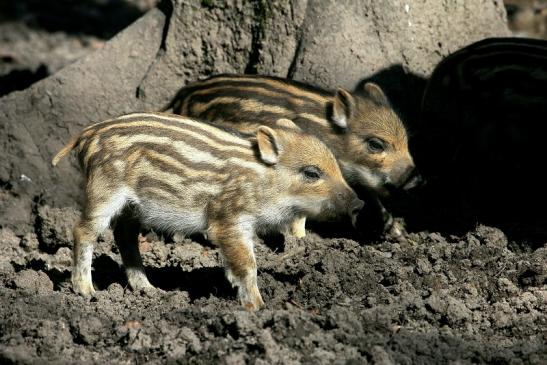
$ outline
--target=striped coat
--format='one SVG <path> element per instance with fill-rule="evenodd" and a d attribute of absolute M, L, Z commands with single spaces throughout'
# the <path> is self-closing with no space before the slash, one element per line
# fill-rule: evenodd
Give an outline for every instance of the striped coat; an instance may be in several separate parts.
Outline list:
<path fill-rule="evenodd" d="M 86 205 L 81 220 L 75 228 L 74 266 L 72 280 L 75 291 L 84 295 L 92 295 L 94 291 L 91 279 L 91 261 L 93 245 L 97 237 L 112 223 L 130 285 L 134 288 L 149 287 L 136 242 L 140 225 L 169 232 L 205 233 L 211 241 L 219 246 L 226 262 L 227 276 L 238 289 L 241 302 L 247 309 L 256 310 L 263 304 L 256 282 L 256 263 L 253 250 L 257 231 L 282 230 L 299 216 L 308 216 L 320 219 L 329 219 L 348 214 L 355 217 L 363 204 L 345 181 L 336 160 L 328 148 L 315 137 L 301 133 L 293 123 L 287 120 L 279 122 L 281 127 L 275 130 L 267 127 L 259 127 L 251 137 L 184 117 L 157 113 L 153 114 L 131 114 L 90 126 L 68 143 L 51 162 L 56 165 L 63 156 L 75 148 L 87 178 L 86 193 Z"/>
<path fill-rule="evenodd" d="M 345 177 L 352 184 L 366 187 L 382 195 L 388 193 L 391 188 L 401 187 L 410 182 L 414 171 L 414 163 L 408 149 L 408 139 L 405 127 L 391 106 L 387 98 L 379 86 L 373 83 L 366 83 L 361 93 L 352 93 L 340 88 L 334 93 L 296 81 L 273 77 L 250 75 L 218 75 L 205 80 L 196 82 L 181 89 L 177 95 L 163 110 L 171 110 L 175 113 L 199 118 L 220 125 L 232 127 L 243 132 L 251 132 L 259 125 L 268 125 L 274 127 L 275 121 L 280 118 L 290 119 L 305 132 L 316 136 L 326 143 L 333 152 L 341 165 Z"/>

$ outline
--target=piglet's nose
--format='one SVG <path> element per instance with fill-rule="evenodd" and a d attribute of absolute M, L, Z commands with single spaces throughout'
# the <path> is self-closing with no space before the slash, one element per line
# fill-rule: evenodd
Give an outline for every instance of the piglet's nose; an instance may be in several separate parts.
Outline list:
<path fill-rule="evenodd" d="M 424 179 L 422 177 L 419 173 L 417 169 L 414 168 L 407 178 L 402 187 L 404 191 L 405 190 L 409 190 L 416 187 L 420 186 L 424 183 Z"/>
<path fill-rule="evenodd" d="M 353 226 L 355 227 L 357 219 L 357 217 L 364 205 L 364 203 L 362 200 L 355 198 L 351 203 L 349 206 L 349 214 L 351 218 Z"/>

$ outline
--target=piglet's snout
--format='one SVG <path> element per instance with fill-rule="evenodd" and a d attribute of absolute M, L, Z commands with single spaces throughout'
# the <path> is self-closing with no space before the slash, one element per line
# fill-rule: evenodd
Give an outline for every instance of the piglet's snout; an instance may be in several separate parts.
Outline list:
<path fill-rule="evenodd" d="M 423 185 L 424 181 L 423 177 L 420 174 L 416 168 L 412 168 L 406 175 L 406 177 L 402 185 L 402 189 L 406 191 L 420 186 Z"/>
<path fill-rule="evenodd" d="M 364 206 L 364 202 L 362 200 L 355 198 L 350 205 L 349 211 L 349 215 L 351 219 L 352 223 L 352 224 L 355 228 L 356 225 L 357 219 L 359 213 L 363 207 Z"/>
<path fill-rule="evenodd" d="M 352 189 L 348 191 L 337 193 L 340 200 L 341 204 L 344 208 L 341 210 L 348 214 L 351 219 L 353 225 L 355 226 L 359 212 L 360 212 L 364 205 L 364 202 L 358 198 L 356 194 Z"/>

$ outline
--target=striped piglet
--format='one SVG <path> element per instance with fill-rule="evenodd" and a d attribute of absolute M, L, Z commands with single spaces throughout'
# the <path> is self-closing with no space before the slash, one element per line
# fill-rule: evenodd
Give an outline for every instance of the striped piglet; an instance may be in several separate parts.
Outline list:
<path fill-rule="evenodd" d="M 333 155 L 327 147 L 315 137 L 302 133 L 290 120 L 280 119 L 276 131 L 262 125 L 254 134 L 246 136 L 185 117 L 157 113 L 152 114 L 131 114 L 90 126 L 68 143 L 52 160 L 53 166 L 73 149 L 77 149 L 81 165 L 87 177 L 86 204 L 80 221 L 74 229 L 74 248 L 72 280 L 74 291 L 85 296 L 94 295 L 91 272 L 93 246 L 98 236 L 111 225 L 121 254 L 129 284 L 134 289 L 152 287 L 145 274 L 137 242 L 141 226 L 166 232 L 203 233 L 220 249 L 225 263 L 227 279 L 237 288 L 241 304 L 248 310 L 256 310 L 264 304 L 257 286 L 257 272 L 254 250 L 258 232 L 283 231 L 298 215 L 330 220 L 342 215 L 350 215 L 354 221 L 363 204 L 345 181 Z"/>

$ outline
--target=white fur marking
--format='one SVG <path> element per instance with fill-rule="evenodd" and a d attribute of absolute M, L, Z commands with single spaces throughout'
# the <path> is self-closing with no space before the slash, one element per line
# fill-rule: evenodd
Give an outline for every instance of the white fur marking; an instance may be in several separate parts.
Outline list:
<path fill-rule="evenodd" d="M 160 114 L 134 113 L 117 118 L 116 120 L 122 120 L 134 118 L 143 118 L 143 121 L 149 120 L 151 116 L 155 118 L 162 119 L 168 121 L 175 121 L 184 124 L 190 125 L 197 128 L 208 131 L 224 139 L 233 143 L 239 144 L 243 146 L 250 146 L 250 143 L 246 140 L 221 129 L 207 124 L 199 122 L 189 118 L 178 116 L 169 116 Z"/>
<path fill-rule="evenodd" d="M 254 257 L 254 248 L 255 226 L 256 221 L 255 217 L 248 215 L 243 215 L 239 217 L 238 226 L 242 234 L 244 243 Z"/>
<path fill-rule="evenodd" d="M 361 165 L 357 165 L 349 162 L 341 161 L 340 160 L 340 164 L 344 172 L 344 175 L 348 177 L 348 180 L 352 180 L 352 179 L 361 184 L 372 188 L 376 188 L 380 186 L 384 183 L 383 179 L 379 176 L 370 171 L 371 170 Z"/>
<path fill-rule="evenodd" d="M 342 115 L 343 116 L 337 117 L 333 116 L 332 119 L 335 124 L 339 127 L 343 128 L 347 128 L 347 120 L 346 116 Z"/>
<path fill-rule="evenodd" d="M 99 215 L 96 220 L 97 227 L 96 228 L 98 234 L 102 234 L 109 226 L 112 218 L 116 216 L 127 203 L 128 201 L 132 201 L 139 202 L 132 190 L 126 187 L 121 187 L 117 192 L 113 194 L 108 204 L 101 209 Z"/>
<path fill-rule="evenodd" d="M 179 212 L 180 209 L 175 208 L 164 202 L 160 203 L 152 201 L 143 201 L 141 204 L 142 208 L 143 222 L 146 226 L 157 228 L 169 232 L 179 232 L 187 234 L 200 232 L 204 232 L 207 227 L 207 221 L 205 212 L 205 208 L 201 209 L 192 209 L 186 206 L 184 212 Z"/>
<path fill-rule="evenodd" d="M 128 146 L 138 142 L 143 142 L 171 145 L 178 153 L 194 163 L 205 163 L 210 164 L 218 168 L 226 166 L 226 160 L 217 157 L 210 153 L 193 147 L 181 141 L 174 141 L 168 137 L 159 137 L 143 134 L 135 134 L 137 135 L 125 136 L 116 136 L 110 137 L 119 146 L 127 145 Z M 258 173 L 262 172 L 264 168 L 260 163 L 248 161 L 233 157 L 228 160 L 236 164 L 253 170 Z"/>

